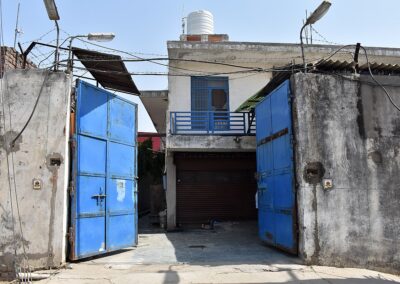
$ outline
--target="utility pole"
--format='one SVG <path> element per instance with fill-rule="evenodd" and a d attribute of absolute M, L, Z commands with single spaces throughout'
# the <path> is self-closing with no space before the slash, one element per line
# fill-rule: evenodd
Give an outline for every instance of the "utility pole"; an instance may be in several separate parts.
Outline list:
<path fill-rule="evenodd" d="M 20 33 L 20 32 L 18 28 L 19 19 L 20 3 L 18 3 L 17 13 L 16 20 L 15 33 L 14 38 L 14 42 L 13 46 L 15 50 L 16 49 L 16 45 L 18 33 Z"/>

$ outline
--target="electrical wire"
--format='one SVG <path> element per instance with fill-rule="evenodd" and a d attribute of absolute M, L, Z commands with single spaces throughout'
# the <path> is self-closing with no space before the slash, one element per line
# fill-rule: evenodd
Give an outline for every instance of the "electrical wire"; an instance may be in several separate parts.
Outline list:
<path fill-rule="evenodd" d="M 66 38 L 70 38 L 73 37 L 71 34 L 64 30 L 65 29 L 60 28 L 60 32 L 61 31 L 69 37 Z M 90 49 L 88 45 L 86 44 L 84 44 L 87 49 L 89 50 Z"/>
<path fill-rule="evenodd" d="M 34 105 L 30 115 L 24 125 L 20 131 L 12 141 L 9 145 L 13 148 L 15 145 L 15 143 L 25 130 L 26 128 L 29 124 L 35 112 L 39 101 L 44 88 L 46 82 L 49 76 L 50 72 L 49 70 L 46 74 L 41 86 L 40 89 L 39 93 L 37 97 Z"/>
<path fill-rule="evenodd" d="M 155 63 L 154 61 L 176 61 L 191 62 L 209 64 L 222 65 L 231 67 L 240 68 L 251 70 L 266 71 L 268 72 L 273 71 L 287 71 L 286 68 L 282 69 L 279 68 L 265 69 L 259 67 L 255 67 L 239 65 L 220 62 L 212 61 L 201 60 L 191 59 L 169 58 L 143 58 L 136 56 L 132 55 L 131 53 L 103 46 L 79 39 L 80 40 L 99 47 L 122 53 L 127 54 L 134 57 L 134 59 L 128 58 L 122 58 L 121 61 L 127 62 L 141 62 L 146 61 L 150 62 Z M 328 60 L 338 53 L 343 49 L 347 47 L 356 46 L 354 45 L 345 45 L 331 53 L 328 58 L 322 57 L 316 59 L 308 60 L 307 63 L 309 63 L 324 59 L 324 60 Z M 119 59 L 105 59 L 99 56 L 97 60 L 95 56 L 94 58 L 88 59 L 77 60 L 82 62 L 87 61 L 105 61 L 103 62 L 112 61 L 120 61 Z M 185 68 L 186 71 L 195 72 L 205 72 L 199 70 L 187 69 Z M 286 57 L 289 59 L 293 59 L 296 57 Z M 167 66 L 172 67 L 167 64 L 162 64 L 163 66 Z"/>
<path fill-rule="evenodd" d="M 132 72 L 112 71 L 106 70 L 93 68 L 89 68 L 74 66 L 74 69 L 82 70 L 86 70 L 103 73 L 122 75 L 127 74 L 134 76 L 184 76 L 182 77 L 191 76 L 202 76 L 200 75 L 207 76 L 225 75 L 232 74 L 252 73 L 255 72 L 247 71 L 225 72 L 211 73 L 179 73 L 175 74 L 166 72 Z M 67 65 L 65 64 L 58 64 L 61 66 L 67 67 Z"/>
<path fill-rule="evenodd" d="M 41 48 L 35 47 L 35 51 L 36 49 L 37 51 L 40 55 L 39 56 L 43 58 L 44 57 L 46 57 L 47 53 L 43 53 L 40 49 Z"/>
<path fill-rule="evenodd" d="M 11 154 L 12 168 L 14 177 L 13 181 L 15 190 L 15 199 L 18 201 L 17 187 L 16 183 L 15 172 L 14 152 L 12 151 L 11 150 Z M 17 213 L 19 217 L 19 225 L 21 233 L 21 238 L 23 243 L 24 241 L 24 235 L 22 227 L 22 223 L 20 217 L 19 201 L 18 203 L 17 201 L 16 204 Z M 11 109 L 11 105 L 9 102 L 8 106 L 9 112 L 9 126 L 11 130 L 12 128 L 12 124 Z M 22 246 L 24 255 L 26 258 L 27 256 L 25 245 Z M 8 91 L 8 86 L 7 84 L 6 90 Z"/>
<path fill-rule="evenodd" d="M 10 206 L 12 221 L 12 229 L 14 244 L 14 252 L 15 258 L 17 257 L 16 242 L 16 235 L 14 221 L 15 219 L 14 214 L 13 203 L 12 192 L 11 179 L 10 166 L 9 157 L 6 152 L 7 169 L 8 173 L 9 194 L 10 198 Z M 5 79 L 0 80 L 0 88 L 1 96 L 0 96 L 2 108 L 2 115 L 3 125 L 4 133 L 6 129 L 5 112 L 5 105 L 4 90 L 3 81 Z M 3 4 L 2 0 L 0 0 L 0 32 L 1 30 L 0 39 L 0 45 L 4 47 L 3 28 Z M 3 64 L 2 69 L 2 77 L 5 78 L 5 74 L 6 68 L 5 64 Z M 1 50 L 0 55 L 0 62 L 3 62 L 3 53 Z M 14 264 L 16 270 L 16 264 L 14 258 Z"/>
<path fill-rule="evenodd" d="M 74 61 L 83 62 L 117 62 L 121 61 L 126 62 L 137 62 L 163 60 L 191 62 L 203 63 L 208 64 L 217 65 L 221 65 L 238 68 L 247 69 L 242 71 L 226 72 L 221 72 L 221 74 L 234 73 L 241 73 L 249 71 L 254 72 L 268 72 L 277 71 L 275 72 L 283 71 L 287 71 L 288 66 L 282 67 L 267 68 L 265 69 L 258 67 L 243 66 L 225 63 L 219 62 L 200 60 L 187 59 L 163 58 L 138 59 L 103 59 L 105 58 L 100 56 L 98 57 L 92 57 L 89 59 L 73 59 Z M 195 72 L 203 72 L 205 71 L 199 70 L 187 69 L 188 71 Z M 306 62 L 312 62 L 316 60 L 314 59 Z M 58 62 L 60 63 L 66 60 L 62 60 Z M 322 59 L 324 58 L 319 58 Z M 135 75 L 137 74 L 132 74 Z"/>
<path fill-rule="evenodd" d="M 286 65 L 283 69 L 279 68 L 265 69 L 259 67 L 255 67 L 232 64 L 221 62 L 203 60 L 191 59 L 169 58 L 160 57 L 152 58 L 143 58 L 132 54 L 132 53 L 112 48 L 107 47 L 97 44 L 86 41 L 78 38 L 80 41 L 109 50 L 115 52 L 120 53 L 127 54 L 131 56 L 131 58 L 122 58 L 121 60 L 125 62 L 145 62 L 158 63 L 157 61 L 176 61 L 191 62 L 209 64 L 222 65 L 230 67 L 241 68 L 252 71 L 269 72 L 273 71 L 282 72 L 287 72 L 288 70 Z M 196 70 L 184 68 L 179 68 L 179 69 L 191 72 L 195 72 L 200 74 L 195 74 L 191 73 L 190 75 L 179 71 L 178 74 L 155 72 L 129 73 L 132 75 L 153 75 L 158 76 L 162 75 L 179 76 L 202 75 L 202 74 L 207 75 L 231 74 L 230 72 L 220 73 L 207 73 L 202 70 Z M 343 49 L 355 45 L 345 45 L 334 51 L 328 58 L 324 57 L 317 59 L 314 58 L 307 61 L 307 63 L 311 63 L 323 59 L 328 60 Z M 89 61 L 93 62 L 94 61 L 104 62 L 111 61 L 120 61 L 120 59 L 104 59 L 104 57 L 99 56 L 97 60 L 96 57 L 89 59 L 77 60 L 81 62 Z M 94 71 L 104 72 L 104 70 L 100 70 L 93 68 L 90 69 Z M 161 64 L 163 66 L 167 66 L 174 68 L 168 64 Z M 296 69 L 291 69 L 291 71 L 295 71 L 301 67 L 296 67 Z M 293 59 L 296 57 L 286 57 L 289 59 Z"/>
<path fill-rule="evenodd" d="M 35 41 L 39 41 L 41 40 L 46 36 L 55 30 L 55 28 L 52 28 L 52 29 L 45 33 L 41 36 L 38 38 L 34 40 L 29 40 L 22 43 L 22 45 L 27 44 L 25 43 L 30 43 Z"/>
<path fill-rule="evenodd" d="M 190 69 L 174 66 L 172 66 L 168 64 L 161 63 L 151 59 L 147 59 L 133 54 L 132 53 L 108 47 L 86 41 L 80 38 L 76 38 L 79 40 L 88 44 L 106 49 L 122 53 L 122 54 L 126 54 L 138 59 L 152 63 L 158 65 L 162 66 L 167 67 L 170 69 L 181 70 L 186 71 L 193 72 L 195 71 Z"/>
<path fill-rule="evenodd" d="M 45 58 L 36 65 L 39 67 L 40 67 L 41 63 L 50 57 L 55 54 L 56 50 L 55 50 L 51 52 L 50 53 L 46 58 Z M 61 46 L 70 38 L 65 38 L 64 41 L 58 46 Z"/>
<path fill-rule="evenodd" d="M 74 68 L 80 70 L 86 70 L 104 73 L 123 75 L 123 74 L 138 75 L 143 75 L 166 76 L 191 76 L 198 75 L 196 76 L 202 75 L 207 76 L 226 75 L 235 74 L 258 73 L 277 71 L 278 72 L 291 72 L 301 70 L 305 69 L 301 67 L 296 68 L 292 68 L 290 66 L 283 68 L 260 69 L 248 70 L 235 71 L 225 72 L 207 72 L 194 74 L 192 73 L 180 74 L 176 74 L 165 72 L 128 72 L 116 71 L 112 71 L 101 69 L 92 68 L 78 67 L 75 66 Z M 64 64 L 60 64 L 60 66 L 68 66 Z"/>
<path fill-rule="evenodd" d="M 184 70 L 187 71 L 195 71 L 189 69 L 172 66 L 168 64 L 164 64 L 157 62 L 153 61 L 177 61 L 188 62 L 205 63 L 210 64 L 221 65 L 231 67 L 247 69 L 254 69 L 260 67 L 252 67 L 240 65 L 226 63 L 214 61 L 210 61 L 191 59 L 173 58 L 167 57 L 145 58 L 134 55 L 133 53 L 108 47 L 87 41 L 77 37 L 78 40 L 88 44 L 106 49 L 115 52 L 130 55 L 136 59 L 123 59 L 123 61 L 132 62 L 138 62 L 145 61 L 171 68 Z M 286 59 L 292 59 L 295 57 L 287 57 Z M 90 61 L 94 61 L 91 58 Z M 118 59 L 114 61 L 119 61 Z M 101 60 L 101 57 L 98 59 Z"/>
<path fill-rule="evenodd" d="M 115 59 L 105 59 L 99 56 L 97 60 L 96 57 L 92 57 L 89 59 L 84 59 L 78 60 L 82 62 L 89 61 L 91 62 L 96 61 L 102 62 L 102 61 L 106 62 L 110 61 L 110 62 L 114 61 L 133 62 L 150 62 L 155 63 L 151 61 L 176 61 L 187 62 L 202 63 L 206 64 L 219 65 L 231 67 L 245 69 L 261 69 L 259 70 L 263 69 L 259 67 L 254 67 L 244 66 L 226 63 L 213 61 L 197 60 L 193 59 L 189 59 L 167 58 L 149 58 L 133 59 L 129 58 Z M 187 71 L 195 71 L 197 70 L 185 69 Z M 164 65 L 168 66 L 170 65 L 166 64 Z"/>
<path fill-rule="evenodd" d="M 36 55 L 36 53 L 32 51 L 29 53 L 33 56 L 30 56 L 32 62 L 33 61 L 38 60 L 40 57 L 40 55 Z"/>
<path fill-rule="evenodd" d="M 326 58 L 321 58 L 325 61 L 329 60 L 331 58 L 335 55 L 340 51 L 344 49 L 345 48 L 350 47 L 354 47 L 357 45 L 351 44 L 347 45 L 342 46 L 335 51 L 329 56 Z"/>
<path fill-rule="evenodd" d="M 240 66 L 236 65 L 217 62 L 200 60 L 182 59 L 172 59 L 175 60 L 191 61 L 212 64 L 219 64 L 242 68 L 243 67 L 248 68 L 247 70 L 228 72 L 213 73 L 209 73 L 199 70 L 191 70 L 191 72 L 199 72 L 202 74 L 195 74 L 191 73 L 183 74 L 175 74 L 164 72 L 127 72 L 131 75 L 151 75 L 179 76 L 206 75 L 219 75 L 230 74 L 243 73 L 266 72 L 291 72 L 305 69 L 302 67 L 294 65 L 293 66 L 289 65 L 283 67 L 275 68 L 265 68 L 265 69 L 258 67 Z M 75 60 L 82 62 L 88 61 L 95 62 L 111 62 L 120 61 L 115 59 L 105 59 L 99 56 L 97 60 L 95 56 L 94 58 L 89 59 Z M 108 71 L 100 69 L 92 68 L 75 67 L 74 68 L 82 70 L 89 70 L 101 72 L 105 72 L 119 74 L 126 74 L 125 72 L 115 71 Z M 148 59 L 122 59 L 121 61 L 128 62 L 135 62 L 148 61 Z M 344 48 L 353 45 L 346 45 L 337 50 L 330 55 L 326 60 L 332 57 L 339 51 Z M 320 58 L 310 60 L 306 62 L 309 63 L 324 59 L 326 58 L 322 57 Z M 67 61 L 68 60 L 60 60 L 59 63 Z M 167 60 L 169 59 L 163 58 L 161 60 Z M 151 60 L 155 60 L 158 58 L 150 59 Z M 62 64 L 61 64 L 61 66 L 67 66 Z M 296 68 L 292 67 L 296 66 Z"/>
<path fill-rule="evenodd" d="M 215 75 L 242 73 L 265 72 L 282 72 L 302 70 L 305 68 L 295 65 L 288 65 L 283 67 L 265 68 L 245 66 L 246 70 L 227 72 L 213 73 L 209 73 L 199 70 L 190 70 L 193 72 L 203 72 L 203 74 L 217 74 Z M 94 57 L 90 59 L 74 59 L 74 61 L 83 62 L 114 62 L 118 61 L 129 62 L 140 62 L 148 60 L 132 59 L 105 59 L 100 56 L 98 60 Z M 311 63 L 316 61 L 327 60 L 329 59 L 339 52 L 343 48 L 356 45 L 346 45 L 337 50 L 331 54 L 328 58 L 323 57 L 316 59 L 308 60 L 307 63 Z M 135 73 L 131 72 L 130 75 L 177 75 L 165 72 L 155 72 L 151 73 L 147 72 L 139 72 Z M 209 64 L 218 64 L 231 66 L 231 64 L 220 63 L 216 62 L 208 61 L 204 61 L 185 59 L 172 59 L 170 60 L 184 61 L 195 62 L 199 62 Z M 93 68 L 85 68 L 91 70 L 102 72 L 107 72 L 123 74 L 125 72 L 115 71 L 109 71 Z M 236 67 L 243 68 L 244 66 L 233 65 L 232 67 Z M 154 58 L 153 60 L 167 60 L 169 59 L 164 59 Z M 183 75 L 195 75 L 191 73 L 186 74 L 180 74 Z M 86 69 L 82 67 L 78 67 L 78 69 Z M 296 69 L 291 67 L 296 66 Z M 314 65 L 318 67 L 318 64 Z M 62 60 L 61 62 L 66 60 Z"/>
<path fill-rule="evenodd" d="M 251 74 L 238 77 L 233 78 L 229 78 L 229 81 L 239 80 L 242 79 L 253 76 L 260 75 L 257 73 L 253 74 Z"/>
<path fill-rule="evenodd" d="M 235 59 L 230 59 L 233 61 L 240 63 L 251 63 L 263 61 L 268 62 L 268 59 L 264 58 L 256 57 L 245 57 L 241 58 L 236 57 Z M 163 58 L 168 58 L 168 55 L 162 54 L 151 53 L 133 52 L 129 52 L 132 54 L 138 54 L 154 56 Z M 286 57 L 274 57 L 274 60 L 284 60 L 286 59 L 290 61 L 296 58 L 301 58 L 301 56 L 288 56 Z M 103 49 L 97 49 L 91 48 L 87 50 L 98 52 L 104 52 L 104 51 L 105 46 Z M 107 51 L 113 54 L 120 54 L 121 52 L 116 51 L 112 50 Z M 218 64 L 218 61 L 204 61 L 207 63 L 217 62 Z M 151 58 L 143 58 L 146 59 L 153 59 Z M 142 60 L 137 60 L 140 61 Z M 231 60 L 226 60 L 229 61 Z"/>
<path fill-rule="evenodd" d="M 18 280 L 18 271 L 22 269 L 27 272 L 23 275 L 27 276 L 27 280 L 30 281 L 30 273 L 31 273 L 25 247 L 21 218 L 19 207 L 19 203 L 16 185 L 15 171 L 15 167 L 14 158 L 12 152 L 12 168 L 14 180 L 14 191 L 19 224 L 21 233 L 21 237 L 20 241 L 22 244 L 24 255 L 24 260 L 25 262 L 22 266 L 21 263 L 17 264 L 18 255 L 17 250 L 17 240 L 15 226 L 14 205 L 12 193 L 11 177 L 10 166 L 9 154 L 5 152 L 7 164 L 7 170 L 9 190 L 10 202 L 10 206 L 12 221 L 12 232 L 14 244 L 14 264 L 15 276 Z M 3 81 L 6 77 L 5 75 L 6 67 L 4 63 L 2 73 L 3 78 L 0 83 L 0 97 L 2 108 L 3 124 L 3 128 L 5 132 L 6 127 L 5 114 L 5 107 L 4 88 Z M 0 0 L 0 29 L 1 33 L 0 38 L 0 45 L 4 47 L 3 28 L 3 4 L 2 0 Z M 4 53 L 0 52 L 0 59 L 2 62 Z M 11 126 L 11 119 L 10 124 Z M 10 101 L 9 104 L 10 107 Z"/>
<path fill-rule="evenodd" d="M 400 107 L 396 104 L 391 96 L 384 86 L 379 82 L 376 80 L 373 74 L 371 69 L 369 60 L 367 52 L 365 48 L 366 47 L 361 46 L 359 47 L 363 49 L 366 58 L 369 74 L 372 79 L 376 84 L 382 88 L 389 100 L 392 105 L 399 111 L 400 111 Z"/>

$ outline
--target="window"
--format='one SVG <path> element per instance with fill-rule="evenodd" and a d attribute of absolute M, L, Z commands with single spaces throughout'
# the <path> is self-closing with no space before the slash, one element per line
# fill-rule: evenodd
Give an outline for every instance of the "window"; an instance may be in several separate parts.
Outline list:
<path fill-rule="evenodd" d="M 191 78 L 191 101 L 192 121 L 192 129 L 202 129 L 207 130 L 211 129 L 216 130 L 226 130 L 228 126 L 229 110 L 229 94 L 228 77 L 200 77 L 196 76 Z"/>
<path fill-rule="evenodd" d="M 229 111 L 229 96 L 228 77 L 191 77 L 191 111 Z"/>
<path fill-rule="evenodd" d="M 227 110 L 227 95 L 224 89 L 213 89 L 211 92 L 211 106 L 213 110 Z"/>

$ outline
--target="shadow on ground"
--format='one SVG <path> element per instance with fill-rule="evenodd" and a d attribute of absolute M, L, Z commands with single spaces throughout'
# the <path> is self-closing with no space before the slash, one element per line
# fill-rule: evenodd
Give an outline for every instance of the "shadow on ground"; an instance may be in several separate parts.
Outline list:
<path fill-rule="evenodd" d="M 257 225 L 256 221 L 249 221 L 247 222 L 232 222 L 216 223 L 213 230 L 196 229 L 184 230 L 180 232 L 170 233 L 166 234 L 167 239 L 175 249 L 175 255 L 178 262 L 193 264 L 222 265 L 245 264 L 264 264 L 268 263 L 281 264 L 290 264 L 301 263 L 299 259 L 268 247 L 260 241 L 257 231 Z"/>
<path fill-rule="evenodd" d="M 138 246 L 133 250 L 93 259 L 94 263 L 157 264 L 184 264 L 213 266 L 243 264 L 300 264 L 300 260 L 296 258 L 277 251 L 264 245 L 259 239 L 257 233 L 257 225 L 256 221 L 243 222 L 232 222 L 216 223 L 213 230 L 195 229 L 184 230 L 177 232 L 166 232 L 160 228 L 149 225 L 145 220 L 140 220 L 139 239 Z"/>
<path fill-rule="evenodd" d="M 346 269 L 323 267 L 312 267 L 303 265 L 299 259 L 268 247 L 259 240 L 256 221 L 246 222 L 231 222 L 217 223 L 213 230 L 191 229 L 167 233 L 160 228 L 152 226 L 142 218 L 139 230 L 139 242 L 137 247 L 96 258 L 75 265 L 71 271 L 67 271 L 55 278 L 53 283 L 90 283 L 85 281 L 92 280 L 96 283 L 107 283 L 111 280 L 115 283 L 132 283 L 132 278 L 138 283 L 283 283 L 309 283 L 314 284 L 325 283 L 352 283 L 356 284 L 381 283 L 396 283 L 397 277 L 372 271 L 360 269 Z"/>

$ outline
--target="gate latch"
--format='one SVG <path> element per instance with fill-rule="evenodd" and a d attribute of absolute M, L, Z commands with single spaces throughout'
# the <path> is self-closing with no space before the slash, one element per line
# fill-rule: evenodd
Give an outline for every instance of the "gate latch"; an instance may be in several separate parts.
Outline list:
<path fill-rule="evenodd" d="M 105 199 L 106 195 L 105 193 L 104 195 L 101 187 L 100 188 L 99 194 L 92 195 L 92 198 L 95 199 L 96 199 L 97 206 L 99 205 L 99 201 L 100 203 L 104 197 Z"/>
<path fill-rule="evenodd" d="M 92 198 L 96 198 L 96 202 L 98 206 L 99 204 L 99 202 L 101 199 L 106 197 L 106 194 L 96 194 L 98 195 L 93 195 Z"/>

